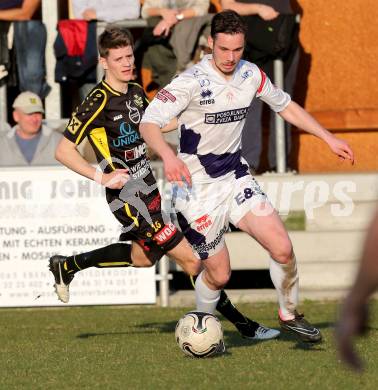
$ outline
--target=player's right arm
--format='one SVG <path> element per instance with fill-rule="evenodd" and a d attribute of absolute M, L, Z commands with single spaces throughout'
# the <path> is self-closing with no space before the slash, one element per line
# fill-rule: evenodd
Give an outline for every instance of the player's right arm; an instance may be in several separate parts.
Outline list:
<path fill-rule="evenodd" d="M 97 169 L 84 159 L 77 149 L 77 145 L 73 142 L 63 136 L 62 139 L 58 145 L 55 154 L 56 159 L 68 168 L 81 175 L 109 188 L 116 189 L 122 189 L 129 177 L 126 169 L 118 169 L 106 174 Z"/>
<path fill-rule="evenodd" d="M 103 110 L 107 101 L 107 95 L 105 91 L 101 89 L 95 89 L 81 104 L 73 114 L 64 132 L 64 136 L 58 145 L 56 151 L 55 156 L 57 160 L 70 169 L 81 175 L 97 182 L 109 188 L 116 189 L 121 189 L 128 179 L 127 169 L 118 169 L 108 173 L 103 173 L 94 167 L 87 161 L 83 158 L 77 149 L 77 147 L 90 132 L 91 130 L 104 125 Z"/>
<path fill-rule="evenodd" d="M 190 172 L 183 161 L 179 159 L 165 140 L 162 134 L 162 130 L 175 118 L 179 116 L 187 107 L 192 97 L 192 92 L 198 82 L 189 75 L 181 75 L 172 80 L 172 82 L 159 92 L 147 108 L 141 122 L 139 129 L 144 141 L 163 159 L 165 174 L 168 180 L 182 185 L 184 180 L 191 186 Z"/>
<path fill-rule="evenodd" d="M 159 155 L 163 161 L 165 174 L 168 181 L 173 182 L 177 182 L 181 187 L 183 184 L 183 179 L 191 186 L 190 172 L 184 162 L 178 158 L 172 149 L 164 139 L 161 129 L 156 123 L 140 123 L 140 132 L 143 138 L 148 145 L 153 147 L 153 148 Z"/>

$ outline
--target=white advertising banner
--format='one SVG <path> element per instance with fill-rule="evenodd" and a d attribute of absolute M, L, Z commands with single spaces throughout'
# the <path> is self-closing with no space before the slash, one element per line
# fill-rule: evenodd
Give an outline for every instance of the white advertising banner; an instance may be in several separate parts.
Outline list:
<path fill-rule="evenodd" d="M 53 276 L 48 270 L 48 258 L 55 254 L 70 255 L 95 249 L 118 241 L 120 226 L 112 215 L 104 197 L 104 189 L 96 183 L 86 179 L 62 167 L 29 167 L 27 168 L 2 168 L 0 176 L 0 306 L 6 307 L 27 306 L 43 306 L 60 305 L 53 290 Z M 143 269 L 125 268 L 113 268 L 105 269 L 91 268 L 77 274 L 70 287 L 71 296 L 70 304 L 75 305 L 156 303 L 155 267 Z"/>

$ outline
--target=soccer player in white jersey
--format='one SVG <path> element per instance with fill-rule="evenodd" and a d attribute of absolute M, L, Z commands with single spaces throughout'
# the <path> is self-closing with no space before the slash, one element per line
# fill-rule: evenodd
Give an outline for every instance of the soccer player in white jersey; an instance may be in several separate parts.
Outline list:
<path fill-rule="evenodd" d="M 247 165 L 241 156 L 241 133 L 248 108 L 254 97 L 260 98 L 290 123 L 322 139 L 336 155 L 354 162 L 352 151 L 346 142 L 333 136 L 283 91 L 275 87 L 257 66 L 241 59 L 244 49 L 246 28 L 240 16 L 232 11 L 222 11 L 213 18 L 209 40 L 212 54 L 204 57 L 202 61 L 177 77 L 157 95 L 147 109 L 141 121 L 140 131 L 144 139 L 163 159 L 166 178 L 173 183 L 173 203 L 182 231 L 203 263 L 204 269 L 196 280 L 196 298 L 198 310 L 213 313 L 222 289 L 229 279 L 231 271 L 229 255 L 223 238 L 230 222 L 257 240 L 270 254 L 270 275 L 278 293 L 280 325 L 283 329 L 294 333 L 304 341 L 317 342 L 321 340 L 321 333 L 296 311 L 298 300 L 298 276 L 295 256 L 289 236 L 280 218 L 250 173 Z M 177 157 L 164 140 L 160 131 L 173 117 L 178 117 L 180 139 Z"/>

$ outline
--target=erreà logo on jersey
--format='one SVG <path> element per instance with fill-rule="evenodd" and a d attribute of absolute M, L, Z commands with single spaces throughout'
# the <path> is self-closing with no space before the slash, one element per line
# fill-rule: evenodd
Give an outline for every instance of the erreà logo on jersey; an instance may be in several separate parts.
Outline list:
<path fill-rule="evenodd" d="M 146 144 L 144 143 L 142 144 L 137 146 L 131 149 L 125 151 L 125 160 L 128 161 L 134 160 L 146 154 Z"/>
<path fill-rule="evenodd" d="M 154 238 L 156 242 L 160 245 L 162 245 L 165 243 L 176 233 L 177 229 L 173 223 L 169 223 L 169 224 L 164 226 L 160 231 L 159 233 L 155 234 Z"/>
<path fill-rule="evenodd" d="M 208 98 L 210 98 L 212 96 L 213 92 L 211 90 L 207 89 L 206 90 L 202 90 L 200 94 L 203 99 Z"/>
<path fill-rule="evenodd" d="M 212 98 L 210 97 L 214 94 L 213 93 L 211 90 L 207 89 L 201 91 L 200 95 L 202 99 L 200 101 L 200 105 L 204 105 L 213 104 L 215 103 L 215 100 Z"/>
<path fill-rule="evenodd" d="M 212 225 L 212 221 L 209 215 L 207 214 L 206 214 L 195 220 L 196 225 L 196 229 L 198 232 L 202 232 L 208 228 Z"/>

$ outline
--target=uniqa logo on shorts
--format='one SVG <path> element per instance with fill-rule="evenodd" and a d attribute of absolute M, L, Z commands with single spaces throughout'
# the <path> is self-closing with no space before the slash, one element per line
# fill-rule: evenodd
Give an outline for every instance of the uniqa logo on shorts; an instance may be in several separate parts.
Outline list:
<path fill-rule="evenodd" d="M 113 146 L 116 147 L 120 147 L 129 145 L 136 142 L 140 137 L 139 135 L 133 128 L 129 123 L 123 122 L 122 122 L 120 126 L 120 131 L 121 135 L 115 139 L 113 139 Z"/>

